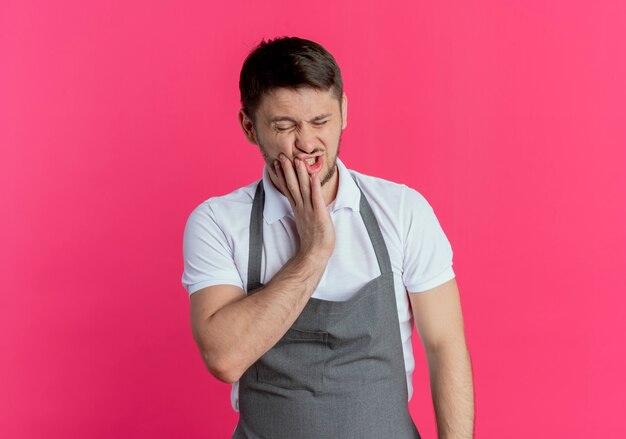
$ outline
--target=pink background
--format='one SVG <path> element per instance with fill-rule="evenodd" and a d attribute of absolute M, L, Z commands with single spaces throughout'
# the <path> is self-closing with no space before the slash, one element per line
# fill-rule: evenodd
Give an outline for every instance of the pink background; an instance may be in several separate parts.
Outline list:
<path fill-rule="evenodd" d="M 236 121 L 239 69 L 246 54 L 263 36 L 296 35 L 318 41 L 332 52 L 340 64 L 350 102 L 348 127 L 343 137 L 342 158 L 350 168 L 413 186 L 430 201 L 454 249 L 454 267 L 461 293 L 476 388 L 476 438 L 625 438 L 626 379 L 625 306 L 626 180 L 624 172 L 626 137 L 626 4 L 622 1 L 490 1 L 382 2 L 362 1 L 301 3 L 283 2 L 85 2 L 3 1 L 0 7 L 0 274 L 0 436 L 10 438 L 173 438 L 229 438 L 238 418 L 229 403 L 230 388 L 206 372 L 191 336 L 187 293 L 182 287 L 182 232 L 189 212 L 207 197 L 224 194 L 261 177 L 261 155 L 245 141 Z M 436 437 L 425 356 L 415 337 L 416 369 L 410 410 L 424 438 Z"/>

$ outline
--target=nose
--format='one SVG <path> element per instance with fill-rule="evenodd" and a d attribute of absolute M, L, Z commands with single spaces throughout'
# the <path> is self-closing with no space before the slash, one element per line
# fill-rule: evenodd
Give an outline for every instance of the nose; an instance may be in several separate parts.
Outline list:
<path fill-rule="evenodd" d="M 295 147 L 299 150 L 309 154 L 313 153 L 316 149 L 317 143 L 314 134 L 314 130 L 307 126 L 303 126 L 297 133 L 295 140 Z"/>

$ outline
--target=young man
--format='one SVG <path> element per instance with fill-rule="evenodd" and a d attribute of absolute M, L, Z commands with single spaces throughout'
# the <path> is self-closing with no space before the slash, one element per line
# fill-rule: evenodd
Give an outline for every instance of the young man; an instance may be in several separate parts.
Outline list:
<path fill-rule="evenodd" d="M 240 73 L 241 109 L 238 117 L 247 140 L 258 147 L 265 160 L 263 178 L 224 196 L 210 198 L 198 206 L 189 216 L 184 235 L 184 271 L 182 281 L 190 296 L 192 333 L 208 370 L 221 381 L 232 384 L 231 403 L 241 417 L 232 438 L 420 438 L 407 408 L 412 392 L 413 359 L 411 337 L 414 321 L 427 354 L 439 438 L 471 438 L 473 429 L 473 391 L 470 361 L 465 341 L 459 295 L 452 268 L 452 249 L 430 205 L 423 196 L 409 187 L 347 169 L 338 157 L 342 130 L 346 128 L 348 104 L 336 60 L 320 44 L 297 38 L 281 38 L 261 43 L 247 58 Z"/>

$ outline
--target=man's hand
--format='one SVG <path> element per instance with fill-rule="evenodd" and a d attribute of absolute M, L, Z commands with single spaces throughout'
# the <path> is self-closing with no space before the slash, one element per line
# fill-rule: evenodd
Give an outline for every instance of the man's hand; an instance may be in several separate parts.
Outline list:
<path fill-rule="evenodd" d="M 300 242 L 299 252 L 305 254 L 315 254 L 328 260 L 332 254 L 335 246 L 335 235 L 334 226 L 323 197 L 319 174 L 318 171 L 309 177 L 305 164 L 296 157 L 293 164 L 285 155 L 281 153 L 278 160 L 274 161 L 274 171 L 278 179 L 278 185 L 280 190 L 287 198 L 293 210 Z"/>

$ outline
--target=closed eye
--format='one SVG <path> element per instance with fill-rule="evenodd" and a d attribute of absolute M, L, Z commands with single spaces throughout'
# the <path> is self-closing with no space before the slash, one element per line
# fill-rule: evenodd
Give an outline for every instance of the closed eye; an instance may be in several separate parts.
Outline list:
<path fill-rule="evenodd" d="M 281 132 L 285 132 L 290 130 L 295 126 L 293 125 L 275 125 L 274 128 L 276 131 Z"/>

